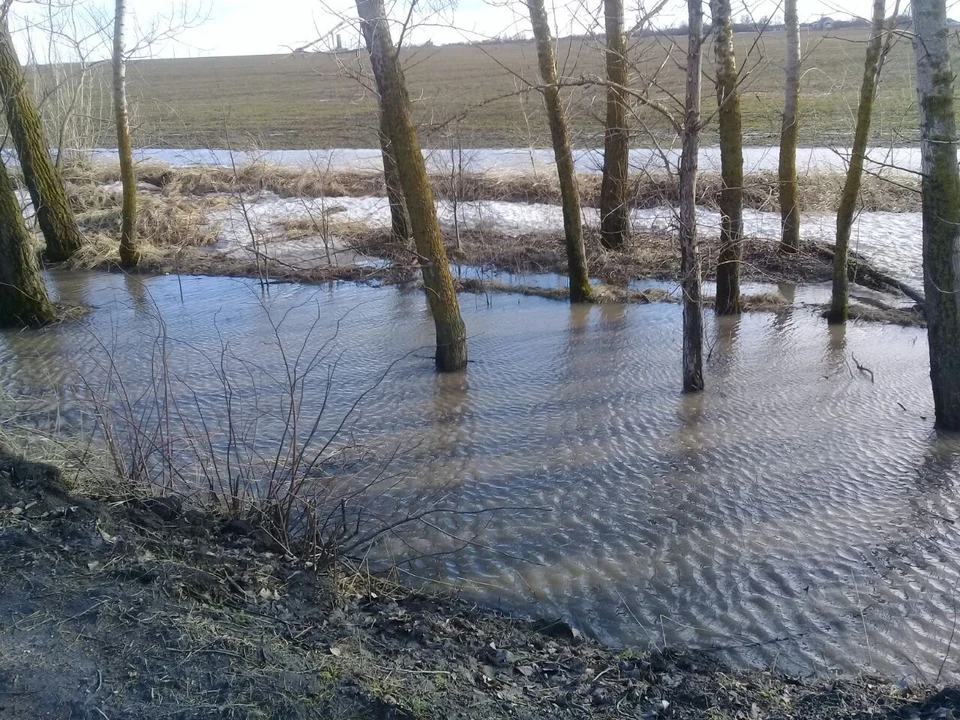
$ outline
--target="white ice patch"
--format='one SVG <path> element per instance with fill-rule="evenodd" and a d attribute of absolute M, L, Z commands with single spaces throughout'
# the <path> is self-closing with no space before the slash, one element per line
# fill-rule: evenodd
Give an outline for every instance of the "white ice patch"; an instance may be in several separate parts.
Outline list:
<path fill-rule="evenodd" d="M 378 197 L 337 197 L 321 199 L 281 198 L 271 193 L 264 193 L 257 199 L 250 198 L 247 209 L 250 225 L 273 245 L 271 252 L 286 253 L 303 247 L 305 240 L 278 241 L 283 235 L 282 222 L 291 219 L 320 218 L 326 211 L 334 235 L 338 223 L 361 223 L 370 229 L 387 229 L 391 223 L 388 200 Z M 861 213 L 854 224 L 850 246 L 884 269 L 911 284 L 922 288 L 920 213 Z M 512 236 L 534 233 L 557 233 L 563 231 L 562 207 L 556 205 L 494 201 L 460 202 L 457 212 L 460 229 Z M 220 223 L 219 249 L 236 251 L 251 246 L 250 229 L 235 199 L 230 207 L 210 213 L 210 221 Z M 665 207 L 633 210 L 632 226 L 635 231 L 674 231 L 677 226 L 676 209 Z M 744 210 L 744 231 L 747 236 L 779 241 L 781 228 L 779 213 Z M 802 232 L 804 239 L 832 243 L 835 237 L 836 215 L 831 213 L 809 213 L 803 217 Z M 715 211 L 698 208 L 699 232 L 704 235 L 719 234 L 720 215 Z M 447 228 L 454 224 L 453 203 L 441 200 L 437 205 L 439 221 Z M 584 210 L 584 223 L 595 228 L 600 221 L 597 209 L 588 208 Z"/>
<path fill-rule="evenodd" d="M 325 172 L 382 172 L 381 150 L 340 148 L 305 150 L 280 150 L 256 152 L 243 152 L 215 149 L 139 148 L 134 152 L 138 161 L 164 163 L 173 166 L 205 166 L 228 167 L 257 163 Z M 462 150 L 463 169 L 468 172 L 535 175 L 542 173 L 555 174 L 553 150 L 545 148 L 478 148 Z M 875 147 L 868 151 L 866 169 L 871 172 L 917 172 L 921 166 L 919 148 Z M 851 152 L 848 148 L 816 147 L 797 149 L 797 167 L 799 172 L 845 172 Z M 630 165 L 634 172 L 658 172 L 669 166 L 675 170 L 679 164 L 680 148 L 668 148 L 662 151 L 646 148 L 635 148 L 630 150 Z M 777 147 L 745 147 L 744 152 L 744 168 L 747 173 L 777 171 L 779 160 Z M 599 173 L 602 166 L 602 149 L 574 149 L 575 169 L 583 173 Z M 450 172 L 450 149 L 424 150 L 428 171 L 437 173 Z M 699 153 L 699 165 L 702 172 L 720 172 L 719 147 L 702 147 Z M 116 161 L 116 151 L 109 149 L 90 150 L 92 160 Z"/>

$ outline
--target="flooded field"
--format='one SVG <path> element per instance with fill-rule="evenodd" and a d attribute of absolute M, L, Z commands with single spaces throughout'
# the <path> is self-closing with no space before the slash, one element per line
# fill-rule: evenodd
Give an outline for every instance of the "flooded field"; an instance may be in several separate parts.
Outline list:
<path fill-rule="evenodd" d="M 304 386 L 302 413 L 330 434 L 362 395 L 346 426 L 350 445 L 390 460 L 391 489 L 377 500 L 406 506 L 433 503 L 463 510 L 510 508 L 478 516 L 450 516 L 382 549 L 417 575 L 450 581 L 489 605 L 560 617 L 605 641 L 627 645 L 687 644 L 735 662 L 801 672 L 873 668 L 895 678 L 933 679 L 950 645 L 960 577 L 959 441 L 934 433 L 924 331 L 873 324 L 831 328 L 803 303 L 822 301 L 822 289 L 797 288 L 795 308 L 776 314 L 756 313 L 719 321 L 707 314 L 707 392 L 692 397 L 680 394 L 680 308 L 671 304 L 579 306 L 510 294 L 462 295 L 461 302 L 470 340 L 471 363 L 465 375 L 439 376 L 432 371 L 433 326 L 421 292 L 342 283 L 318 287 L 274 284 L 264 296 L 254 281 L 204 277 L 129 278 L 120 275 L 76 272 L 51 276 L 51 286 L 62 299 L 94 308 L 83 321 L 0 336 L 0 404 L 30 396 L 33 410 L 15 417 L 3 407 L 4 429 L 56 425 L 66 436 L 88 427 L 79 398 L 107 380 L 111 361 L 132 392 L 149 387 L 161 349 L 183 414 L 202 412 L 217 443 L 226 425 L 220 359 L 228 348 L 237 411 L 257 419 L 257 446 L 274 447 L 283 430 L 281 389 L 286 365 L 278 348 L 326 348 Z M 960 677 L 954 649 L 944 666 L 943 681 Z"/>

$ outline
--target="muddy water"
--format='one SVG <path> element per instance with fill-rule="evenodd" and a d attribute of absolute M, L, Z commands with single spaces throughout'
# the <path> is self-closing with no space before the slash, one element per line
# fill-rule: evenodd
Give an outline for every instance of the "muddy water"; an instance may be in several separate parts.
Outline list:
<path fill-rule="evenodd" d="M 860 325 L 830 329 L 810 310 L 757 314 L 718 323 L 708 316 L 707 392 L 686 396 L 679 393 L 679 308 L 670 305 L 581 307 L 515 295 L 462 296 L 472 359 L 466 376 L 437 376 L 430 363 L 432 328 L 421 293 L 344 284 L 321 288 L 279 284 L 263 299 L 253 282 L 231 279 L 159 277 L 140 281 L 102 273 L 53 277 L 61 296 L 96 308 L 82 323 L 0 336 L 0 388 L 41 395 L 55 385 L 69 406 L 69 385 L 102 375 L 100 338 L 133 388 L 150 377 L 158 310 L 166 323 L 166 349 L 183 407 L 197 401 L 212 422 L 223 402 L 214 360 L 226 344 L 239 359 L 238 389 L 261 388 L 259 442 L 269 448 L 279 432 L 279 400 L 269 394 L 282 369 L 270 318 L 277 322 L 288 353 L 314 328 L 311 349 L 328 339 L 329 360 L 339 358 L 324 423 L 330 425 L 393 363 L 382 382 L 362 400 L 349 427 L 351 441 L 384 455 L 396 452 L 392 497 L 409 507 L 434 495 L 463 510 L 514 505 L 525 509 L 440 521 L 445 532 L 471 542 L 457 553 L 417 562 L 412 569 L 456 582 L 489 604 L 561 617 L 609 642 L 628 644 L 684 643 L 711 649 L 735 663 L 769 665 L 792 671 L 875 668 L 895 677 L 935 676 L 954 624 L 960 571 L 960 442 L 933 433 L 925 339 L 922 330 Z M 451 550 L 464 544 L 427 530 L 426 541 L 392 547 L 398 553 Z M 325 362 L 303 399 L 305 416 L 316 413 L 324 395 Z M 959 678 L 956 650 L 943 669 L 946 677 Z M 853 356 L 874 375 L 856 370 Z"/>

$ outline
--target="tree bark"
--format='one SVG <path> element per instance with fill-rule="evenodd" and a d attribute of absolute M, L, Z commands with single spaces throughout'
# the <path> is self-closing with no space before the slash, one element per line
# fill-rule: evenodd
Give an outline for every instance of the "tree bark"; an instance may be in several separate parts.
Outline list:
<path fill-rule="evenodd" d="M 627 121 L 628 99 L 625 90 L 628 83 L 627 49 L 624 31 L 624 9 L 622 0 L 604 0 L 607 80 L 611 83 L 607 88 L 603 170 L 601 186 L 600 209 L 600 237 L 602 245 L 609 249 L 623 248 L 629 238 L 630 224 L 628 201 L 629 175 L 629 133 Z"/>
<path fill-rule="evenodd" d="M 23 218 L 21 208 L 5 165 L 0 160 L 0 327 L 25 326 L 35 326 L 51 321 L 55 315 L 42 279 L 38 258 Z"/>
<path fill-rule="evenodd" d="M 116 0 L 113 57 L 113 95 L 122 191 L 122 219 L 119 252 L 121 264 L 128 267 L 136 266 L 139 262 L 140 258 L 136 235 L 137 193 L 137 181 L 131 142 L 126 91 L 126 61 L 124 55 L 124 28 L 126 0 Z"/>
<path fill-rule="evenodd" d="M 391 236 L 394 243 L 401 246 L 406 246 L 409 242 L 410 238 L 409 219 L 402 188 L 388 133 L 389 129 L 387 120 L 381 108 L 379 136 L 384 170 L 384 181 L 391 214 Z"/>
<path fill-rule="evenodd" d="M 543 85 L 543 97 L 549 124 L 560 186 L 568 265 L 571 302 L 589 302 L 592 298 L 587 268 L 583 239 L 581 204 L 567 125 L 560 94 L 557 68 L 554 54 L 550 27 L 543 0 L 527 0 L 533 32 L 536 41 L 539 67 Z"/>
<path fill-rule="evenodd" d="M 739 314 L 741 310 L 740 283 L 740 267 L 742 255 L 743 173 L 743 141 L 741 111 L 733 33 L 733 21 L 730 0 L 710 0 L 715 36 L 714 43 L 716 63 L 716 86 L 717 92 L 722 186 L 718 202 L 721 215 L 720 247 L 716 272 L 717 284 L 715 310 L 720 315 Z"/>
<path fill-rule="evenodd" d="M 800 229 L 801 219 L 798 201 L 798 183 L 796 165 L 796 159 L 798 140 L 798 107 L 800 88 L 800 54 L 799 27 L 796 0 L 785 0 L 786 58 L 785 83 L 785 97 L 779 157 L 779 194 L 782 232 L 780 249 L 784 252 L 795 253 L 800 250 Z"/>
<path fill-rule="evenodd" d="M 682 347 L 683 389 L 686 393 L 704 389 L 702 364 L 703 320 L 701 302 L 701 272 L 697 241 L 696 194 L 701 106 L 702 34 L 702 0 L 687 0 L 689 19 L 685 104 L 680 172 L 680 189 L 679 228 L 681 259 L 681 287 L 683 294 L 683 338 Z"/>
<path fill-rule="evenodd" d="M 854 141 L 849 165 L 838 209 L 831 306 L 828 316 L 828 323 L 835 324 L 847 322 L 849 308 L 849 283 L 847 271 L 850 238 L 861 182 L 865 156 L 869 139 L 873 105 L 877 84 L 882 67 L 882 51 L 885 17 L 885 0 L 874 0 L 871 36 L 868 41 L 863 78 L 861 86 Z"/>
<path fill-rule="evenodd" d="M 912 9 L 920 123 L 922 167 L 922 209 L 925 303 L 932 383 L 937 428 L 954 431 L 960 430 L 960 200 L 960 175 L 957 163 L 957 137 L 949 43 L 950 30 L 946 20 L 945 0 L 912 0 Z"/>
<path fill-rule="evenodd" d="M 67 199 L 63 183 L 51 160 L 36 103 L 31 95 L 5 19 L 0 20 L 0 90 L 2 94 L 7 125 L 19 158 L 20 166 L 37 215 L 37 219 L 46 243 L 46 257 L 53 262 L 66 261 L 81 247 L 82 237 Z"/>
<path fill-rule="evenodd" d="M 436 328 L 436 366 L 441 373 L 463 370 L 467 363 L 466 334 L 436 212 L 433 196 L 415 127 L 411 117 L 410 104 L 400 60 L 392 39 L 382 0 L 355 0 L 365 37 L 369 34 L 369 52 L 373 71 L 379 94 L 387 132 L 406 204 L 423 277 L 425 290 Z"/>
<path fill-rule="evenodd" d="M 380 142 L 384 176 L 385 188 L 391 213 L 391 236 L 393 241 L 399 245 L 406 246 L 410 239 L 410 222 L 389 134 L 389 119 L 384 111 L 382 96 L 378 100 L 379 128 L 378 133 Z M 372 24 L 362 24 L 362 31 L 367 49 L 370 54 L 373 41 Z"/>

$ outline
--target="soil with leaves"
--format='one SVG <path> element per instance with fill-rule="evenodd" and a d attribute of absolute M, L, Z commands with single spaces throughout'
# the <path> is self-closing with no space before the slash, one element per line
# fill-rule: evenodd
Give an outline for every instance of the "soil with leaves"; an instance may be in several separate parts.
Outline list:
<path fill-rule="evenodd" d="M 57 469 L 0 454 L 0 717 L 9 720 L 52 718 L 103 720 L 233 718 L 593 718 L 960 718 L 960 690 L 920 686 L 905 688 L 874 678 L 802 681 L 771 673 L 731 671 L 703 655 L 678 652 L 620 652 L 597 644 L 564 623 L 512 619 L 449 597 L 418 593 L 377 578 L 343 569 L 321 572 L 286 554 L 255 526 L 190 508 L 174 498 L 88 499 L 68 495 Z"/>

